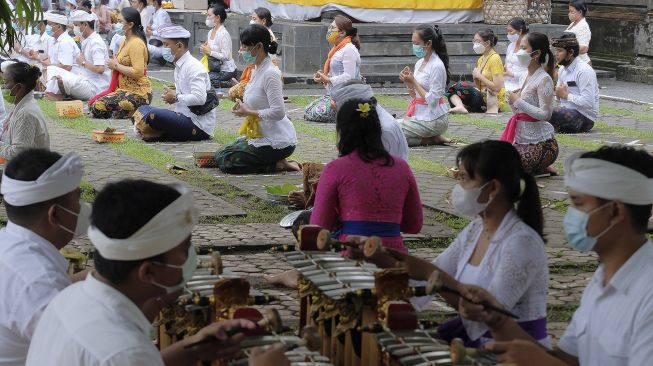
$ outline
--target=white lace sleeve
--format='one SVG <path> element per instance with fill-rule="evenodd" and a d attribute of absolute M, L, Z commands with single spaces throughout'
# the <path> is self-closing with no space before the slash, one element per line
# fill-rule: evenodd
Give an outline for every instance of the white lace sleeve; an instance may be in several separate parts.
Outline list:
<path fill-rule="evenodd" d="M 515 107 L 521 111 L 541 121 L 548 121 L 551 117 L 553 110 L 553 101 L 554 91 L 552 79 L 549 77 L 542 77 L 536 87 L 537 93 L 538 105 L 534 105 L 521 98 L 514 103 Z M 524 85 L 524 89 L 528 88 Z"/>
<path fill-rule="evenodd" d="M 278 69 L 273 69 L 269 68 L 265 74 L 260 76 L 264 78 L 263 83 L 264 90 L 268 100 L 269 108 L 260 110 L 258 111 L 259 115 L 262 119 L 279 121 L 286 116 L 285 107 L 283 97 L 283 84 Z"/>
<path fill-rule="evenodd" d="M 9 135 L 9 143 L 0 143 L 0 155 L 8 160 L 9 160 L 21 152 L 33 147 L 35 147 L 36 131 L 36 127 L 39 122 L 37 118 L 29 115 L 22 114 L 14 116 L 15 121 L 21 121 L 13 123 L 9 121 L 5 123 L 10 123 L 8 130 L 4 133 Z"/>

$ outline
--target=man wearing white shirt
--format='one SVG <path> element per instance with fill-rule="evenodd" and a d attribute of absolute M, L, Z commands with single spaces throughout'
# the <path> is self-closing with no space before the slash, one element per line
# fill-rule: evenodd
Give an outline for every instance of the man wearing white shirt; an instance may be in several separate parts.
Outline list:
<path fill-rule="evenodd" d="M 158 30 L 163 27 L 172 23 L 169 15 L 166 10 L 162 8 L 162 0 L 153 0 L 154 10 L 151 19 L 151 24 L 142 24 L 145 29 L 148 42 L 148 51 L 150 55 L 150 60 L 158 60 L 160 64 L 165 65 L 166 61 L 162 57 L 162 36 L 158 34 Z"/>
<path fill-rule="evenodd" d="M 80 156 L 70 153 L 63 157 L 57 153 L 39 149 L 32 149 L 19 154 L 7 164 L 0 188 L 3 195 L 9 221 L 6 227 L 0 230 L 0 313 L 0 365 L 24 365 L 34 331 L 43 311 L 53 297 L 71 283 L 67 270 L 67 261 L 59 252 L 73 237 L 86 229 L 90 213 L 90 206 L 79 202 L 82 167 Z"/>
<path fill-rule="evenodd" d="M 41 65 L 47 70 L 44 74 L 44 84 L 57 75 L 59 70 L 71 71 L 75 62 L 75 59 L 80 52 L 77 45 L 67 32 L 68 17 L 64 15 L 52 12 L 47 12 L 45 17 L 52 32 L 54 39 L 48 50 L 48 57 L 41 61 Z"/>
<path fill-rule="evenodd" d="M 242 332 L 229 336 L 226 331 L 233 328 L 255 329 L 256 323 L 243 319 L 216 322 L 181 340 L 159 351 L 150 338 L 151 322 L 163 307 L 177 298 L 197 267 L 195 248 L 191 241 L 191 233 L 198 220 L 198 213 L 194 206 L 192 190 L 180 184 L 164 185 L 142 180 L 126 180 L 107 184 L 96 197 L 88 235 L 95 248 L 94 257 L 95 270 L 83 281 L 70 286 L 53 299 L 41 317 L 30 346 L 26 365 L 107 366 L 140 365 L 156 366 L 169 365 L 192 365 L 221 358 L 229 358 L 239 351 Z M 286 348 L 277 346 L 266 356 L 280 356 Z M 282 366 L 267 362 L 256 365 Z M 192 345 L 200 340 L 205 343 Z"/>
<path fill-rule="evenodd" d="M 48 70 L 49 78 L 46 86 L 45 95 L 48 100 L 62 100 L 65 95 L 69 95 L 75 99 L 88 100 L 108 88 L 110 80 L 109 69 L 105 66 L 108 59 L 108 49 L 106 43 L 94 29 L 94 16 L 82 10 L 76 10 L 71 15 L 70 19 L 74 25 L 75 32 L 80 34 L 82 38 L 82 51 L 75 59 L 76 64 L 71 71 L 62 69 Z"/>
<path fill-rule="evenodd" d="M 174 111 L 145 105 L 138 108 L 133 117 L 135 129 L 144 139 L 160 138 L 178 141 L 194 141 L 210 139 L 213 134 L 216 121 L 216 114 L 217 98 L 211 86 L 208 74 L 200 62 L 191 55 L 188 49 L 190 32 L 181 26 L 175 25 L 169 25 L 161 28 L 157 31 L 163 38 L 163 56 L 167 61 L 175 64 L 174 77 L 176 90 L 170 90 L 166 89 L 162 97 L 164 102 L 168 104 L 174 104 Z M 210 104 L 205 111 L 199 111 L 198 108 L 206 104 Z"/>
<path fill-rule="evenodd" d="M 599 91 L 596 73 L 591 66 L 577 57 L 580 48 L 576 36 L 572 33 L 565 32 L 559 39 L 554 39 L 552 44 L 556 49 L 556 57 L 558 64 L 563 65 L 558 72 L 558 84 L 554 92 L 560 101 L 560 107 L 555 108 L 549 122 L 555 127 L 556 132 L 567 133 L 578 133 L 590 131 L 598 117 L 599 109 Z"/>
<path fill-rule="evenodd" d="M 512 320 L 495 312 L 486 312 L 481 306 L 461 301 L 460 310 L 462 316 L 473 320 L 486 322 L 497 342 L 485 348 L 498 354 L 499 362 L 517 365 L 635 366 L 649 365 L 653 359 L 653 258 L 653 245 L 646 235 L 647 224 L 653 202 L 653 157 L 645 151 L 622 146 L 605 146 L 596 151 L 573 156 L 565 163 L 565 184 L 568 188 L 571 204 L 564 219 L 564 228 L 569 246 L 578 251 L 595 251 L 598 255 L 600 264 L 585 290 L 570 324 L 554 350 L 549 352 L 539 346 Z M 475 302 L 486 300 L 496 305 L 500 305 L 489 293 L 477 287 L 463 286 L 462 293 Z"/>

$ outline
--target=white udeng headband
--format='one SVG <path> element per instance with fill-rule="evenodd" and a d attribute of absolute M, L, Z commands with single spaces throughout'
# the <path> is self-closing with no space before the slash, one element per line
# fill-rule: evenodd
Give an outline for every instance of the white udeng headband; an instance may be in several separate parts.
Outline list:
<path fill-rule="evenodd" d="M 80 186 L 83 171 L 82 162 L 80 156 L 72 151 L 63 156 L 34 181 L 23 181 L 13 179 L 3 174 L 0 186 L 0 191 L 4 196 L 4 200 L 11 205 L 16 206 L 25 206 L 49 200 L 71 192 Z"/>
<path fill-rule="evenodd" d="M 589 158 L 579 158 L 577 154 L 566 160 L 564 181 L 566 186 L 581 193 L 609 200 L 617 200 L 627 204 L 640 205 L 653 204 L 653 180 L 638 172 L 625 166 L 599 159 Z"/>
<path fill-rule="evenodd" d="M 178 245 L 190 235 L 198 219 L 198 214 L 193 203 L 192 191 L 181 184 L 170 184 L 182 195 L 152 218 L 149 222 L 128 238 L 124 239 L 115 239 L 107 237 L 104 233 L 94 226 L 90 226 L 88 230 L 89 239 L 103 257 L 107 259 L 127 261 L 144 259 L 165 253 Z"/>

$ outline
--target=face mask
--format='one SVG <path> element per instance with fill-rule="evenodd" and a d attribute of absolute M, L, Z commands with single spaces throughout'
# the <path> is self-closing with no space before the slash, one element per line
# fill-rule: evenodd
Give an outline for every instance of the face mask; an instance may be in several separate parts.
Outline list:
<path fill-rule="evenodd" d="M 54 32 L 51 26 L 49 25 L 47 25 L 45 31 L 47 35 L 52 36 L 54 35 Z"/>
<path fill-rule="evenodd" d="M 249 22 L 250 25 L 256 24 L 258 23 L 254 20 L 252 18 Z"/>
<path fill-rule="evenodd" d="M 467 189 L 463 188 L 459 183 L 454 187 L 451 198 L 454 208 L 463 215 L 467 217 L 475 217 L 485 210 L 492 200 L 492 197 L 485 203 L 479 203 L 478 200 L 484 187 L 490 182 L 478 187 Z"/>
<path fill-rule="evenodd" d="M 12 27 L 16 33 L 20 33 L 21 31 L 21 30 L 18 24 L 16 23 L 12 23 Z"/>
<path fill-rule="evenodd" d="M 605 230 L 595 237 L 590 237 L 587 233 L 587 227 L 590 216 L 612 202 L 609 202 L 589 212 L 583 212 L 573 207 L 569 206 L 563 221 L 563 225 L 565 233 L 569 246 L 579 251 L 584 252 L 592 250 L 596 244 L 599 238 L 612 228 L 613 224 L 610 224 Z"/>
<path fill-rule="evenodd" d="M 73 238 L 77 238 L 86 233 L 88 228 L 90 225 L 90 221 L 91 207 L 88 203 L 80 201 L 80 212 L 76 213 L 60 205 L 57 206 L 67 212 L 77 217 L 77 221 L 75 226 L 74 231 L 60 224 L 59 223 L 59 227 L 65 231 L 73 235 Z"/>
<path fill-rule="evenodd" d="M 174 265 L 165 263 L 155 262 L 157 264 L 172 268 L 181 269 L 182 271 L 182 279 L 180 283 L 174 286 L 167 286 L 160 284 L 155 281 L 152 281 L 152 284 L 158 287 L 165 289 L 167 294 L 173 293 L 185 287 L 186 283 L 192 278 L 196 270 L 197 266 L 197 262 L 195 250 L 194 246 L 191 244 L 188 250 L 188 255 L 186 260 L 183 265 Z"/>
<path fill-rule="evenodd" d="M 256 60 L 256 56 L 252 55 L 251 51 L 244 51 L 246 52 L 242 52 L 242 56 L 246 64 L 249 65 L 253 64 Z"/>
<path fill-rule="evenodd" d="M 65 16 L 69 16 L 71 10 L 69 9 L 71 8 L 66 7 L 68 8 L 65 8 L 64 13 L 67 15 Z"/>
<path fill-rule="evenodd" d="M 517 58 L 519 63 L 522 67 L 526 67 L 530 65 L 532 59 L 531 55 L 536 51 L 529 53 L 525 50 L 521 49 L 515 54 Z"/>
<path fill-rule="evenodd" d="M 485 49 L 485 46 L 481 43 L 474 42 L 473 47 L 473 49 L 476 54 L 480 54 L 484 53 Z"/>
<path fill-rule="evenodd" d="M 210 28 L 214 27 L 214 23 L 212 19 L 208 18 L 205 21 L 205 25 Z"/>
<path fill-rule="evenodd" d="M 39 28 L 38 27 L 34 27 L 33 30 L 33 34 L 35 35 L 39 35 L 40 37 L 41 33 L 41 32 Z"/>
<path fill-rule="evenodd" d="M 7 101 L 12 104 L 15 104 L 16 98 L 15 94 L 12 93 L 12 90 L 19 84 L 15 84 L 10 90 L 9 88 L 9 94 L 6 98 Z"/>
<path fill-rule="evenodd" d="M 329 44 L 334 44 L 339 36 L 339 31 L 334 31 L 336 30 L 327 32 L 326 37 L 327 42 L 331 43 Z"/>
<path fill-rule="evenodd" d="M 414 55 L 419 58 L 423 58 L 425 55 L 426 54 L 425 47 L 420 45 L 414 45 L 413 43 L 412 48 L 412 50 Z"/>
<path fill-rule="evenodd" d="M 167 47 L 163 47 L 162 50 L 162 55 L 163 59 L 167 61 L 172 63 L 175 59 L 175 55 L 173 55 L 171 49 Z"/>
<path fill-rule="evenodd" d="M 82 34 L 81 30 L 79 26 L 74 26 L 73 31 L 74 35 L 80 37 Z"/>
<path fill-rule="evenodd" d="M 513 43 L 517 42 L 520 36 L 519 34 L 508 34 L 507 37 L 510 42 Z"/>
<path fill-rule="evenodd" d="M 119 35 L 124 35 L 125 32 L 124 31 L 123 25 L 122 23 L 118 23 L 114 25 L 114 32 Z"/>

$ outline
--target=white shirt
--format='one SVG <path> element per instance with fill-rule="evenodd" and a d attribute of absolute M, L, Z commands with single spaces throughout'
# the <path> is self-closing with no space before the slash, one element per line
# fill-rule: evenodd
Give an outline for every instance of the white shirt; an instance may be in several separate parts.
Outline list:
<path fill-rule="evenodd" d="M 396 156 L 407 162 L 408 160 L 409 148 L 405 136 L 401 127 L 394 117 L 382 107 L 377 105 L 376 110 L 379 117 L 382 132 L 381 139 L 385 148 L 391 155 Z"/>
<path fill-rule="evenodd" d="M 79 55 L 80 51 L 77 45 L 67 32 L 63 32 L 59 37 L 55 39 L 49 50 L 50 63 L 53 65 L 62 64 L 62 65 L 71 66 L 75 64 L 75 58 Z"/>
<path fill-rule="evenodd" d="M 161 355 L 152 342 L 149 335 L 151 324 L 137 306 L 128 298 L 117 290 L 99 281 L 89 274 L 85 280 L 68 287 L 53 299 L 43 314 L 32 339 L 26 365 L 40 366 L 45 365 L 88 366 L 164 366 Z"/>
<path fill-rule="evenodd" d="M 9 222 L 6 227 L 0 230 L 0 297 L 0 365 L 24 365 L 29 345 L 40 317 L 49 302 L 62 290 L 70 284 L 70 280 L 67 274 L 67 261 L 51 243 L 28 229 Z"/>
<path fill-rule="evenodd" d="M 583 294 L 579 307 L 574 314 L 571 322 L 558 344 L 561 350 L 578 358 L 581 366 L 633 366 L 650 365 L 653 358 L 653 280 L 653 246 L 649 240 L 623 264 L 611 279 L 607 286 L 603 287 L 604 273 L 603 265 L 599 266 Z"/>
<path fill-rule="evenodd" d="M 508 45 L 506 55 L 505 64 L 505 68 L 513 73 L 514 76 L 511 77 L 506 75 L 504 77 L 504 82 L 506 91 L 513 91 L 519 89 L 521 85 L 521 81 L 524 76 L 528 73 L 528 69 L 520 64 L 516 55 L 516 50 L 520 50 L 517 44 L 513 42 Z"/>
<path fill-rule="evenodd" d="M 141 19 L 141 23 L 144 28 L 152 24 L 154 14 L 155 10 L 154 6 L 150 5 L 147 5 L 140 13 Z"/>
<path fill-rule="evenodd" d="M 120 46 L 125 39 L 125 35 L 120 35 L 116 33 L 117 34 L 114 34 L 110 42 L 109 46 L 109 50 L 113 53 L 114 57 L 117 56 L 118 52 L 119 52 Z"/>
<path fill-rule="evenodd" d="M 21 32 L 23 33 L 23 37 L 20 42 L 21 46 L 25 53 L 30 51 L 34 51 L 38 52 L 40 45 L 40 36 L 35 34 L 25 34 L 25 32 Z M 19 61 L 31 64 L 35 64 L 35 61 L 25 56 L 21 53 L 15 52 L 15 59 Z"/>
<path fill-rule="evenodd" d="M 42 50 L 45 52 L 41 53 L 41 58 L 42 58 L 49 55 L 49 51 L 50 47 L 54 44 L 54 37 L 53 37 L 49 35 L 45 32 L 44 32 L 40 35 L 39 40 L 40 42 L 38 50 Z"/>
<path fill-rule="evenodd" d="M 599 106 L 599 91 L 596 73 L 591 66 L 586 63 L 578 60 L 580 58 L 575 58 L 573 62 L 566 67 L 561 67 L 558 74 L 559 83 L 563 82 L 566 86 L 569 81 L 574 81 L 577 85 L 572 87 L 567 86 L 569 93 L 567 100 L 560 100 L 560 106 L 576 110 L 592 121 L 598 120 Z"/>
<path fill-rule="evenodd" d="M 464 278 L 468 283 L 482 287 L 494 295 L 496 299 L 508 309 L 519 317 L 519 321 L 530 321 L 546 317 L 548 278 L 547 256 L 543 240 L 534 230 L 521 220 L 515 211 L 510 210 L 495 233 L 479 266 L 478 275 L 473 282 L 469 277 Z M 462 272 L 467 265 L 476 247 L 483 229 L 482 218 L 477 218 L 464 228 L 449 247 L 433 261 L 436 266 L 460 282 L 462 278 Z M 484 324 L 463 319 L 463 324 L 470 339 L 477 340 L 489 329 Z M 414 299 L 413 303 L 419 310 L 430 301 L 430 297 Z"/>
<path fill-rule="evenodd" d="M 75 71 L 79 70 L 79 74 L 83 77 L 93 82 L 96 91 L 100 92 L 108 89 L 111 77 L 110 70 L 106 65 L 108 60 L 108 49 L 106 43 L 97 32 L 93 32 L 88 38 L 83 39 L 81 43 L 82 51 L 87 64 L 91 64 L 95 66 L 105 66 L 103 74 L 96 73 L 80 65 L 74 67 Z"/>
<path fill-rule="evenodd" d="M 211 35 L 214 33 L 214 29 L 209 31 L 208 44 L 211 50 L 211 56 L 223 62 L 220 71 L 231 72 L 236 71 L 236 65 L 232 55 L 232 43 L 230 35 L 223 24 L 215 33 L 211 39 Z"/>
<path fill-rule="evenodd" d="M 330 83 L 327 84 L 327 89 L 344 83 L 352 79 L 356 79 L 360 78 L 360 72 L 361 60 L 359 51 L 353 43 L 348 43 L 341 49 L 334 53 L 333 57 L 331 59 L 329 69 L 329 75 Z"/>
<path fill-rule="evenodd" d="M 212 136 L 216 121 L 216 108 L 203 115 L 199 116 L 191 112 L 188 106 L 202 105 L 206 102 L 207 92 L 212 89 L 208 73 L 199 61 L 192 56 L 188 50 L 175 64 L 174 77 L 178 103 L 175 104 L 175 112 L 180 113 L 190 118 L 193 123 L 209 135 Z"/>
<path fill-rule="evenodd" d="M 155 8 L 152 18 L 152 34 L 153 38 L 159 39 L 158 35 L 158 31 L 159 27 L 172 23 L 168 13 L 165 9 L 159 8 L 157 11 Z M 143 26 L 146 27 L 146 25 Z"/>
<path fill-rule="evenodd" d="M 107 6 L 109 9 L 113 10 L 117 10 L 119 2 L 118 0 L 109 0 Z"/>
<path fill-rule="evenodd" d="M 574 27 L 573 23 L 569 25 L 566 31 L 571 32 L 575 34 L 579 44 L 579 46 L 585 46 L 589 47 L 591 39 L 591 31 L 588 23 L 584 17 Z M 580 58 L 583 62 L 588 63 L 590 59 L 587 53 L 583 54 L 580 54 L 578 58 Z"/>
<path fill-rule="evenodd" d="M 520 97 L 511 106 L 515 114 L 523 112 L 538 120 L 537 122 L 518 121 L 515 133 L 515 143 L 520 144 L 534 144 L 554 138 L 554 127 L 549 123 L 553 110 L 553 103 L 554 91 L 553 82 L 549 74 L 540 66 L 529 79 L 527 75 L 522 76 L 522 82 L 527 82 L 521 86 Z"/>
<path fill-rule="evenodd" d="M 421 69 L 424 62 L 423 58 L 418 60 L 415 65 L 414 74 L 415 79 L 427 92 L 425 98 L 427 105 L 417 104 L 415 108 L 415 114 L 413 118 L 420 121 L 433 121 L 448 113 L 449 105 L 444 96 L 447 87 L 446 82 L 447 79 L 445 66 L 436 53 L 432 53 L 428 63 Z M 420 94 L 416 92 L 417 97 L 421 98 Z"/>
<path fill-rule="evenodd" d="M 249 140 L 249 144 L 255 147 L 268 146 L 277 149 L 281 149 L 297 144 L 297 139 L 296 132 L 292 123 L 286 115 L 285 107 L 283 99 L 283 86 L 280 70 L 272 63 L 270 58 L 266 57 L 264 61 L 253 70 L 251 78 L 245 89 L 243 101 L 250 109 L 257 110 L 261 119 L 259 123 L 259 127 L 263 137 L 258 139 L 253 139 Z"/>

